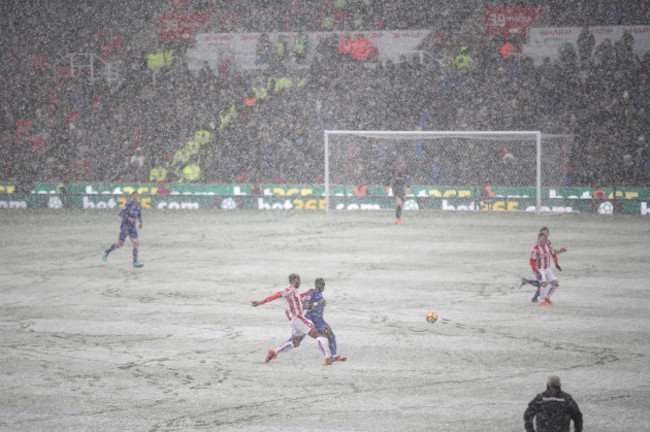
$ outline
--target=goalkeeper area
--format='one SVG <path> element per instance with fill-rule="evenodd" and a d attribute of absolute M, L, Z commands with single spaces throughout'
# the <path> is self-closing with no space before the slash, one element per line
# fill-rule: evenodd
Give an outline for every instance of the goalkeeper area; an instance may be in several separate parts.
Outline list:
<path fill-rule="evenodd" d="M 371 194 L 379 194 L 387 184 L 392 171 L 398 163 L 404 163 L 412 188 L 411 193 L 416 196 L 427 196 L 427 187 L 460 187 L 488 191 L 494 187 L 533 188 L 536 207 L 540 210 L 542 188 L 563 186 L 567 182 L 570 171 L 568 164 L 573 142 L 573 136 L 543 134 L 538 131 L 357 131 L 325 130 L 324 135 L 324 179 L 326 195 L 341 193 L 340 185 L 368 186 Z"/>
<path fill-rule="evenodd" d="M 582 409 L 586 431 L 646 430 L 650 420 L 650 292 L 647 281 L 650 272 L 649 219 L 644 217 L 471 212 L 412 212 L 402 228 L 385 212 L 145 211 L 140 250 L 141 269 L 133 269 L 129 240 L 102 263 L 102 251 L 118 238 L 119 218 L 115 210 L 23 210 L 2 212 L 0 284 L 0 318 L 2 349 L 0 353 L 0 429 L 15 431 L 50 430 L 153 431 L 211 430 L 224 431 L 522 431 L 526 404 L 545 389 L 546 376 L 556 374 Z M 265 353 L 290 337 L 282 299 L 254 308 L 249 305 L 286 287 L 293 271 L 302 276 L 301 292 L 312 287 L 316 276 L 325 278 L 326 318 L 337 336 L 338 352 L 349 360 L 326 367 L 311 338 L 267 364 Z M 569 248 L 561 257 L 560 287 L 552 297 L 556 305 L 544 309 L 531 302 L 533 287 L 519 287 L 520 276 L 531 277 L 528 256 L 541 226 L 549 226 L 554 246 Z M 438 322 L 429 325 L 425 318 L 428 311 L 438 312 Z"/>

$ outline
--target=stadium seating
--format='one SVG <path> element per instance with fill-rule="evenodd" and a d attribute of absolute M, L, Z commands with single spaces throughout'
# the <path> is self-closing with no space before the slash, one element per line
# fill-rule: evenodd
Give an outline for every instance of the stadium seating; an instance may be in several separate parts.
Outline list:
<path fill-rule="evenodd" d="M 395 64 L 370 64 L 351 61 L 330 50 L 307 68 L 282 71 L 292 79 L 304 79 L 305 85 L 291 87 L 290 91 L 276 92 L 250 106 L 253 88 L 278 77 L 278 70 L 242 71 L 227 63 L 201 74 L 191 73 L 183 60 L 190 42 L 158 40 L 160 14 L 177 12 L 172 3 L 123 6 L 101 1 L 69 2 L 31 1 L 4 7 L 0 23 L 7 29 L 0 71 L 7 84 L 0 88 L 3 100 L 12 102 L 0 113 L 0 180 L 28 186 L 33 181 L 148 181 L 151 168 L 168 162 L 197 129 L 211 130 L 214 144 L 203 149 L 201 182 L 218 183 L 273 181 L 315 182 L 321 174 L 322 128 L 357 129 L 426 129 L 525 130 L 541 128 L 544 132 L 576 134 L 574 146 L 567 149 L 558 169 L 570 173 L 562 180 L 569 185 L 643 186 L 649 184 L 650 149 L 645 139 L 650 123 L 646 106 L 650 83 L 650 55 L 639 58 L 630 51 L 634 37 L 611 41 L 611 46 L 596 46 L 592 55 L 582 61 L 569 50 L 557 61 L 535 65 L 528 58 L 503 59 L 498 53 L 506 38 L 488 38 L 474 32 L 468 43 L 473 65 L 467 68 L 410 58 Z M 427 40 L 427 49 L 448 57 L 454 53 L 465 30 L 475 27 L 483 6 L 504 5 L 508 2 L 434 2 L 434 7 L 424 8 L 430 1 L 328 1 L 324 9 L 307 2 L 286 2 L 277 10 L 274 2 L 240 1 L 192 1 L 179 2 L 185 11 L 214 13 L 202 31 L 243 33 L 257 31 L 369 31 L 381 29 L 442 29 L 447 38 Z M 549 1 L 539 22 L 546 26 L 648 24 L 648 7 L 631 2 L 606 7 L 601 3 L 553 1 Z M 91 53 L 109 64 L 122 64 L 118 86 L 84 71 L 74 75 L 70 53 Z M 173 62 L 154 71 L 146 65 L 147 54 L 173 51 Z M 223 129 L 219 119 L 230 111 L 236 114 Z M 177 181 L 179 173 L 169 172 L 169 181 Z"/>

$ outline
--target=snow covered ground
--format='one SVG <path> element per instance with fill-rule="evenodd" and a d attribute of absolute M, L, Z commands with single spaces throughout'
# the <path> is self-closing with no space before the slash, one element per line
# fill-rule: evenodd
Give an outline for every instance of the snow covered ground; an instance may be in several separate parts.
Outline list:
<path fill-rule="evenodd" d="M 52 430 L 163 431 L 194 430 L 245 431 L 522 431 L 525 405 L 543 389 L 548 374 L 560 375 L 564 390 L 573 395 L 583 411 L 586 432 L 650 431 L 650 218 L 620 216 L 405 212 L 405 226 L 395 226 L 392 212 L 319 213 L 297 212 L 177 212 L 145 211 L 140 253 L 143 269 L 132 269 L 130 243 L 112 253 L 104 264 L 101 251 L 117 239 L 119 220 L 116 210 L 2 211 L 0 242 L 0 429 L 15 431 Z M 349 361 L 326 366 L 311 339 L 266 365 L 264 355 L 290 335 L 282 299 L 253 309 L 249 301 L 262 299 L 286 286 L 289 273 L 300 273 L 305 291 L 317 276 L 326 278 L 326 318 L 337 335 L 339 350 Z M 563 268 L 554 306 L 546 309 L 531 303 L 532 287 L 519 288 L 519 277 L 529 276 L 528 257 L 540 226 L 550 226 L 552 244 L 570 249 L 559 257 Z M 441 316 L 436 324 L 427 324 L 424 316 L 433 309 Z"/>

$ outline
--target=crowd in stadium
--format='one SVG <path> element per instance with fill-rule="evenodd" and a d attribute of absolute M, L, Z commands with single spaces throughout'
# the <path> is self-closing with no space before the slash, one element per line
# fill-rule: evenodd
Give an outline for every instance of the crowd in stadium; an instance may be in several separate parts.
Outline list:
<path fill-rule="evenodd" d="M 320 51 L 308 67 L 294 70 L 282 64 L 262 70 L 244 71 L 227 64 L 217 70 L 191 73 L 182 56 L 192 43 L 157 41 L 159 16 L 179 6 L 188 11 L 212 10 L 215 15 L 202 30 L 210 32 L 300 31 L 367 31 L 379 29 L 442 29 L 427 49 L 449 56 L 460 46 L 453 37 L 475 18 L 475 10 L 497 2 L 440 2 L 437 8 L 416 0 L 398 2 L 353 0 L 327 2 L 324 9 L 299 1 L 282 2 L 284 9 L 277 9 L 274 2 L 176 1 L 156 6 L 94 1 L 55 2 L 33 0 L 0 7 L 3 28 L 0 95 L 5 102 L 0 117 L 0 182 L 14 182 L 22 190 L 29 190 L 35 181 L 149 182 L 152 167 L 168 164 L 180 146 L 202 128 L 211 132 L 210 144 L 200 147 L 201 183 L 312 183 L 322 181 L 323 129 L 415 130 L 540 130 L 549 134 L 574 134 L 574 138 L 562 148 L 557 164 L 559 186 L 647 186 L 650 182 L 649 116 L 646 101 L 650 99 L 650 52 L 640 57 L 633 52 L 634 35 L 595 46 L 566 46 L 557 60 L 535 65 L 529 57 L 513 56 L 504 59 L 499 50 L 507 38 L 476 37 L 462 41 L 473 61 L 467 67 L 410 57 L 401 62 L 357 62 L 326 46 L 307 48 Z M 546 26 L 619 25 L 646 25 L 650 20 L 650 2 L 599 3 L 585 8 L 585 2 L 548 1 L 540 19 Z M 421 180 L 441 184 L 472 184 L 476 168 L 500 161 L 503 154 L 494 154 L 494 161 L 485 161 L 485 153 L 460 152 L 451 145 L 443 156 L 422 154 L 413 170 L 435 174 Z M 72 52 L 92 52 L 108 61 L 122 61 L 122 79 L 115 85 L 82 72 L 76 77 L 64 60 Z M 279 73 L 305 79 L 304 85 L 291 87 L 251 106 L 244 103 L 254 86 Z M 147 52 L 173 48 L 177 61 L 154 77 L 145 62 Z M 237 112 L 225 127 L 219 128 L 219 120 L 233 104 Z M 169 182 L 179 181 L 182 174 L 172 170 L 166 175 Z"/>

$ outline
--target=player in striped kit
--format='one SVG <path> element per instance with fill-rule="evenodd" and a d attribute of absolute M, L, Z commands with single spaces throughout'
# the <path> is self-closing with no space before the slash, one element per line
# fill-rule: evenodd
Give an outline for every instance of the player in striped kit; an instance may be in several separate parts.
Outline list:
<path fill-rule="evenodd" d="M 299 346 L 301 341 L 306 334 L 315 339 L 317 347 L 323 356 L 326 364 L 330 364 L 327 353 L 325 340 L 310 321 L 303 315 L 302 298 L 311 291 L 300 294 L 296 291 L 300 286 L 301 280 L 298 274 L 292 273 L 289 277 L 289 286 L 283 290 L 276 293 L 260 301 L 251 301 L 253 308 L 282 297 L 286 300 L 285 309 L 287 317 L 291 323 L 291 330 L 292 338 L 274 349 L 269 350 L 265 359 L 267 363 L 276 358 L 281 353 Z"/>
<path fill-rule="evenodd" d="M 533 285 L 536 289 L 535 296 L 530 300 L 533 302 L 537 302 L 539 297 L 540 293 L 539 289 L 540 283 L 537 279 L 530 279 L 522 278 L 520 286 L 521 287 L 527 284 Z M 546 235 L 547 239 L 547 243 L 552 247 L 552 243 L 549 237 L 550 233 L 548 227 L 541 227 L 540 232 Z M 567 251 L 566 247 L 562 247 L 559 249 L 555 250 L 556 254 L 558 255 Z M 559 264 L 556 263 L 556 268 L 559 272 L 562 270 Z"/>
<path fill-rule="evenodd" d="M 558 260 L 556 252 L 547 240 L 547 236 L 541 231 L 538 235 L 537 243 L 532 249 L 530 257 L 530 265 L 537 279 L 540 283 L 539 292 L 542 299 L 540 306 L 545 307 L 554 303 L 549 299 L 553 293 L 558 288 L 559 283 L 551 267 L 551 259 L 558 267 Z M 549 287 L 549 282 L 551 286 Z"/>

